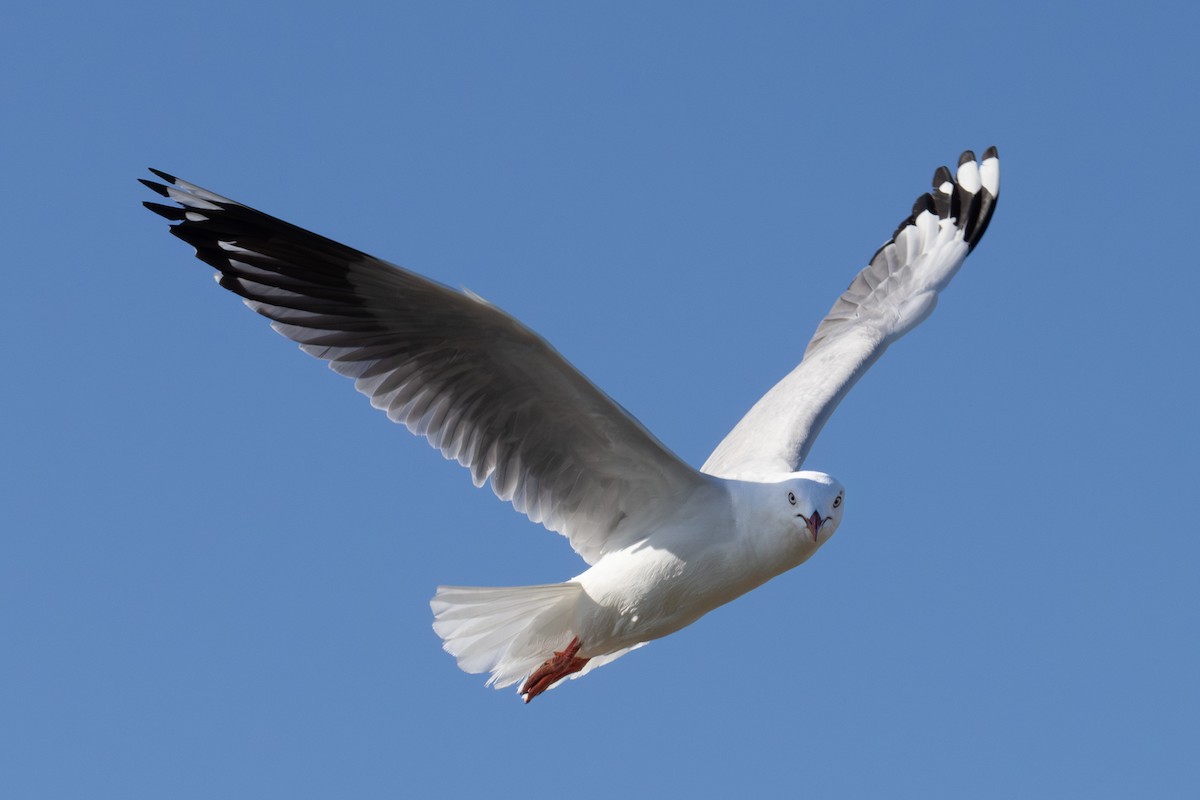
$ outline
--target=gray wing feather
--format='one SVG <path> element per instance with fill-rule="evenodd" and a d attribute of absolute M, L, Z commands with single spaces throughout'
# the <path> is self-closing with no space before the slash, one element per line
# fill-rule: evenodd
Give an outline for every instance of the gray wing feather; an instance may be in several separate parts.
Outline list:
<path fill-rule="evenodd" d="M 710 455 L 700 471 L 720 477 L 754 479 L 798 470 L 817 436 L 839 402 L 889 346 L 933 312 L 940 291 L 944 289 L 987 229 L 999 192 L 999 161 L 995 147 L 987 149 L 980 165 L 969 150 L 960 157 L 956 178 L 943 166 L 934 173 L 933 191 L 918 198 L 913 210 L 839 298 L 815 332 L 799 365 L 759 400 Z"/>
<path fill-rule="evenodd" d="M 355 384 L 380 409 L 468 469 L 478 487 L 489 481 L 496 494 L 533 520 L 567 536 L 575 550 L 590 564 L 623 542 L 622 533 L 644 529 L 659 500 L 691 492 L 706 482 L 534 333 L 493 305 L 155 170 L 164 183 L 142 182 L 179 205 L 144 204 L 175 223 L 171 233 L 195 247 L 197 257 L 216 268 L 220 285 L 242 297 L 250 308 L 272 320 L 273 327 Z"/>

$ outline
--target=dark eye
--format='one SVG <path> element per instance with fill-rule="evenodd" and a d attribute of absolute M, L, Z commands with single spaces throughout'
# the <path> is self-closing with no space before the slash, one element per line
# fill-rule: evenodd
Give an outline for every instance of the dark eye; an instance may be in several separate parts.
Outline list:
<path fill-rule="evenodd" d="M 833 503 L 833 508 L 838 508 L 841 504 L 843 499 L 843 495 L 839 494 Z"/>
<path fill-rule="evenodd" d="M 791 505 L 795 506 L 797 501 L 795 494 L 792 492 L 788 492 L 788 500 Z"/>

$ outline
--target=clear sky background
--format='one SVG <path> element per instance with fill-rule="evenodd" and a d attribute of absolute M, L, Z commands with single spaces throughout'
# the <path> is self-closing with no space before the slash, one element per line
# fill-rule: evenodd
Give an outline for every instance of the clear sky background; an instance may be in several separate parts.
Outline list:
<path fill-rule="evenodd" d="M 927 3 L 113 3 L 23 3 L 6 11 L 0 55 L 5 374 L 0 400 L 0 795 L 6 798 L 271 798 L 722 796 L 786 792 L 800 797 L 1196 797 L 1200 787 L 1197 297 L 1197 12 L 1187 4 Z M 846 521 L 815 559 L 681 632 L 522 706 L 513 690 L 491 691 L 441 651 L 427 603 L 437 583 L 502 585 L 562 581 L 582 569 L 568 545 L 502 504 L 235 301 L 140 202 L 150 195 L 134 181 L 152 165 L 455 286 L 466 286 L 528 323 L 690 463 L 698 465 L 750 405 L 797 361 L 813 328 L 943 163 L 998 145 L 1004 186 L 993 225 L 928 322 L 894 347 L 840 407 L 807 461 L 848 486 Z"/>

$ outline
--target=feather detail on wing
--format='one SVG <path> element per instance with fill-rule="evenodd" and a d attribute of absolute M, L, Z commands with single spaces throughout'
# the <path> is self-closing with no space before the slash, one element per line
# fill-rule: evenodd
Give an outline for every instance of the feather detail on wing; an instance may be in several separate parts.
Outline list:
<path fill-rule="evenodd" d="M 608 398 L 538 336 L 500 310 L 483 301 L 155 170 L 164 183 L 141 182 L 178 205 L 145 203 L 149 209 L 174 222 L 171 233 L 196 248 L 197 257 L 219 270 L 218 284 L 242 297 L 251 309 L 271 319 L 274 329 L 354 382 L 376 407 L 470 470 L 476 486 L 488 481 L 497 495 L 536 522 L 567 536 L 575 550 L 590 564 L 621 543 L 626 530 L 644 531 L 663 498 L 690 493 L 706 480 L 671 453 L 615 402 Z"/>
<path fill-rule="evenodd" d="M 918 197 L 912 211 L 849 286 L 817 328 L 800 365 L 763 396 L 715 449 L 700 471 L 720 477 L 750 479 L 798 470 L 824 424 L 846 393 L 891 344 L 925 319 L 932 311 L 939 295 L 986 231 L 999 194 L 999 162 L 996 148 L 990 147 L 979 164 L 970 150 L 961 155 L 955 178 L 944 165 L 933 174 L 933 191 Z"/>

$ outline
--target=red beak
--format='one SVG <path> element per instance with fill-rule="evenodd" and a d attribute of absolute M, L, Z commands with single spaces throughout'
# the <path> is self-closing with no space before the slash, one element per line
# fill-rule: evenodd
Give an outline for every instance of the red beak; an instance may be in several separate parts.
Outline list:
<path fill-rule="evenodd" d="M 817 511 L 814 511 L 811 517 L 804 518 L 809 532 L 811 533 L 815 544 L 818 540 L 819 531 L 822 525 L 828 518 L 823 519 Z"/>

